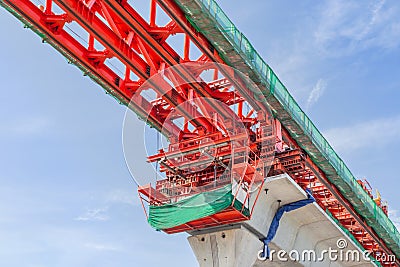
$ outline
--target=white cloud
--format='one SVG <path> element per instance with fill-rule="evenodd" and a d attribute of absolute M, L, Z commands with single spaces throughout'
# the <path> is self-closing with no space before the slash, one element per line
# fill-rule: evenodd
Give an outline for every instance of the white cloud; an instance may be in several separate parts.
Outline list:
<path fill-rule="evenodd" d="M 119 251 L 122 250 L 118 247 L 113 245 L 108 244 L 94 243 L 86 243 L 84 246 L 90 249 L 101 251 Z"/>
<path fill-rule="evenodd" d="M 335 128 L 325 131 L 324 130 L 324 135 L 332 146 L 337 150 L 341 152 L 345 152 L 368 147 L 384 146 L 390 144 L 393 140 L 397 140 L 400 135 L 400 116 L 396 117 L 378 119 L 361 123 L 346 127 L 340 128 Z"/>
<path fill-rule="evenodd" d="M 323 76 L 328 79 L 335 77 L 347 67 L 345 65 L 332 71 L 329 60 L 333 58 L 344 58 L 355 61 L 350 57 L 368 49 L 375 49 L 380 52 L 390 51 L 400 46 L 400 6 L 383 0 L 352 1 L 342 0 L 328 0 L 319 3 L 315 9 L 310 10 L 310 18 L 306 20 L 299 20 L 296 32 L 291 32 L 289 38 L 273 40 L 277 45 L 269 47 L 272 52 L 269 61 L 273 68 L 279 75 L 291 92 L 300 103 L 304 102 L 306 106 L 310 91 L 310 87 L 314 86 L 311 82 Z"/>
<path fill-rule="evenodd" d="M 309 108 L 317 102 L 324 92 L 326 88 L 327 84 L 323 79 L 319 79 L 311 91 L 307 100 L 306 106 L 306 110 L 307 112 Z"/>
<path fill-rule="evenodd" d="M 109 216 L 106 214 L 108 210 L 108 207 L 104 207 L 104 208 L 91 209 L 87 209 L 87 211 L 82 215 L 76 218 L 75 219 L 75 220 L 80 221 L 105 221 L 109 220 Z"/>
<path fill-rule="evenodd" d="M 399 232 L 400 230 L 400 215 L 398 211 L 396 210 L 389 210 L 388 214 L 390 219 L 391 219 L 394 224 L 398 230 Z"/>
<path fill-rule="evenodd" d="M 137 206 L 139 203 L 138 198 L 134 192 L 118 189 L 109 192 L 102 195 L 99 204 L 100 208 L 87 209 L 85 213 L 75 218 L 74 220 L 79 221 L 105 221 L 110 220 L 109 213 L 111 209 L 117 205 L 126 205 Z M 105 205 L 102 207 L 100 206 Z"/>
<path fill-rule="evenodd" d="M 31 117 L 13 121 L 4 121 L 0 127 L 0 131 L 1 135 L 17 135 L 21 136 L 34 135 L 40 134 L 48 131 L 49 127 L 49 122 L 46 118 L 40 117 Z"/>
<path fill-rule="evenodd" d="M 400 11 L 399 5 L 387 5 L 385 0 L 371 0 L 366 2 L 362 1 L 330 0 L 322 8 L 317 29 L 314 34 L 316 43 L 326 56 L 337 56 L 346 55 L 364 50 L 373 47 L 387 49 L 395 48 L 400 45 L 400 18 L 398 14 Z"/>
<path fill-rule="evenodd" d="M 109 192 L 106 196 L 106 202 L 112 204 L 125 204 L 135 206 L 139 204 L 138 201 L 137 193 L 133 191 L 114 190 L 114 191 Z"/>

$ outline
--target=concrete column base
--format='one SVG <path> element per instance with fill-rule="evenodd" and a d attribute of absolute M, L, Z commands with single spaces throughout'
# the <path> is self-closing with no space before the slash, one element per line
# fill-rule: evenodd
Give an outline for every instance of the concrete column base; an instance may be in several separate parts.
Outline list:
<path fill-rule="evenodd" d="M 194 252 L 200 267 L 234 267 L 253 266 L 257 259 L 257 253 L 262 248 L 262 244 L 256 236 L 243 227 L 239 226 L 240 227 L 195 235 L 188 237 L 188 240 Z"/>

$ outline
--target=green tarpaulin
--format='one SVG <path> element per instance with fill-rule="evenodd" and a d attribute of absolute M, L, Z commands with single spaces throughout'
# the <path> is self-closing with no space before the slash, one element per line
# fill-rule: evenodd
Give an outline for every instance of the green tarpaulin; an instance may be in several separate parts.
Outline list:
<path fill-rule="evenodd" d="M 231 206 L 234 197 L 232 194 L 232 185 L 230 184 L 221 188 L 214 190 L 194 195 L 174 203 L 162 205 L 163 206 L 149 206 L 149 224 L 154 228 L 160 230 L 171 228 L 202 218 L 215 214 L 222 211 Z M 242 210 L 242 205 L 239 201 L 235 200 L 234 207 L 238 210 Z M 249 216 L 248 208 L 243 211 L 245 216 Z"/>

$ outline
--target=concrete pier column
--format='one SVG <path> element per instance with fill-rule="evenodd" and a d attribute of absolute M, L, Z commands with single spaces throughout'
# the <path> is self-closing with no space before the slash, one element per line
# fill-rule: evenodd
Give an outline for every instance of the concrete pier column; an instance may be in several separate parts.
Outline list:
<path fill-rule="evenodd" d="M 255 235 L 242 226 L 238 226 L 234 228 L 207 233 L 194 235 L 189 237 L 188 240 L 201 267 L 234 267 L 253 266 L 257 259 L 257 253 L 262 248 L 262 244 Z"/>

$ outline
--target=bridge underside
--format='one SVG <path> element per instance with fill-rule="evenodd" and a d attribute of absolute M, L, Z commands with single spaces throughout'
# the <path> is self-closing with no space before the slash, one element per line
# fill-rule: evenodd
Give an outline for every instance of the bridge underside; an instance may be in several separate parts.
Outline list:
<path fill-rule="evenodd" d="M 189 242 L 201 267 L 262 266 L 375 266 L 374 264 L 363 259 L 362 251 L 318 205 L 314 203 L 284 214 L 276 235 L 270 246 L 271 252 L 275 251 L 270 260 L 262 261 L 257 259 L 258 252 L 262 249 L 263 245 L 260 239 L 266 236 L 271 222 L 279 206 L 306 198 L 306 193 L 286 174 L 269 177 L 263 187 L 263 192 L 257 203 L 251 220 L 239 224 L 229 225 L 224 227 L 190 232 Z M 306 261 L 302 261 L 301 256 L 304 251 L 314 250 L 318 259 L 323 250 L 336 250 L 346 256 L 351 251 L 357 251 L 360 256 L 360 262 L 350 257 L 348 262 L 344 256 L 342 262 L 333 258 L 326 254 L 323 260 L 319 261 L 306 257 Z M 346 240 L 347 246 L 343 249 L 339 249 L 336 242 L 340 239 Z M 279 256 L 289 261 L 278 260 L 277 254 L 279 250 L 285 250 L 288 254 Z M 300 261 L 294 261 L 289 258 L 289 253 L 294 259 L 298 255 L 291 251 L 299 251 Z M 266 194 L 264 189 L 268 189 Z"/>

